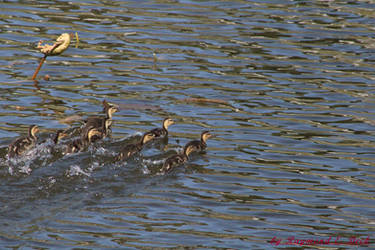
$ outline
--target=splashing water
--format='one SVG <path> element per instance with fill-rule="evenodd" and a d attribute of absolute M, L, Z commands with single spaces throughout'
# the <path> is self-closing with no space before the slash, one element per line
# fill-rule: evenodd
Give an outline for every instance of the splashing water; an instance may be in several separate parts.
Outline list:
<path fill-rule="evenodd" d="M 94 170 L 99 168 L 102 167 L 102 163 L 101 165 L 100 163 L 95 161 L 95 162 L 92 163 L 88 169 L 90 172 L 93 172 Z"/>
<path fill-rule="evenodd" d="M 149 170 L 147 165 L 146 164 L 142 164 L 142 168 L 141 169 L 142 173 L 146 175 L 151 173 L 151 171 Z"/>
<path fill-rule="evenodd" d="M 88 173 L 84 171 L 77 165 L 74 165 L 70 166 L 69 170 L 68 170 L 66 175 L 67 177 L 78 176 L 82 175 L 90 177 L 91 176 L 90 173 Z"/>
<path fill-rule="evenodd" d="M 144 164 L 151 165 L 159 165 L 163 164 L 165 160 L 164 159 L 154 160 L 147 159 L 143 159 L 142 161 Z"/>

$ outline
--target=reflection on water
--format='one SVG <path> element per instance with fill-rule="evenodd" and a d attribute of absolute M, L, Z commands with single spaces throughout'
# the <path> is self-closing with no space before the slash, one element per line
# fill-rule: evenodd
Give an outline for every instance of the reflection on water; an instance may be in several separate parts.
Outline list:
<path fill-rule="evenodd" d="M 374 234 L 374 125 L 374 68 L 373 3 L 365 1 L 349 2 L 323 1 L 148 1 L 96 1 L 75 3 L 67 1 L 32 3 L 21 1 L 3 2 L 0 12 L 0 53 L 1 104 L 3 108 L 0 117 L 0 189 L 1 215 L 0 246 L 4 248 L 51 248 L 64 246 L 81 248 L 166 247 L 188 247 L 269 248 L 274 237 L 285 243 L 288 238 L 325 240 L 330 237 L 348 240 L 352 237 L 365 238 Z M 79 122 L 65 123 L 67 118 L 74 120 L 101 113 L 101 102 L 105 99 L 119 105 L 120 111 L 115 114 L 111 138 L 91 145 L 85 152 L 68 155 L 62 154 L 68 138 L 54 149 L 50 137 L 54 131 L 79 126 Z M 148 145 L 137 157 L 124 162 L 112 161 L 123 145 L 134 141 L 144 132 L 158 126 L 167 115 L 177 121 L 171 128 L 168 144 Z M 181 150 L 185 143 L 198 137 L 202 130 L 210 130 L 217 136 L 209 140 L 206 154 L 193 154 L 188 163 L 167 175 L 154 175 L 168 156 Z M 79 32 L 80 42 L 77 48 L 73 45 L 61 56 L 49 57 L 39 73 L 37 85 L 30 79 L 42 55 L 35 48 L 39 40 L 53 40 L 62 32 Z M 37 124 L 41 129 L 39 141 L 47 140 L 21 159 L 11 160 L 6 159 L 7 147 L 12 140 L 25 133 L 30 124 Z M 50 81 L 43 80 L 44 75 L 50 75 Z"/>

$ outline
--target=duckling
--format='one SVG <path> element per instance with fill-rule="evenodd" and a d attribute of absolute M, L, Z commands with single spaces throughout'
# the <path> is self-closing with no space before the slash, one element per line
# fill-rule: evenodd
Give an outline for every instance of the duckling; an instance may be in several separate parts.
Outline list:
<path fill-rule="evenodd" d="M 106 119 L 104 118 L 111 119 L 112 119 L 113 114 L 118 111 L 118 107 L 110 104 L 109 103 L 105 101 L 104 103 L 103 101 L 104 108 L 103 106 L 103 111 L 106 115 L 106 117 L 97 117 L 99 116 L 93 117 L 88 117 L 85 121 L 85 123 L 99 127 L 101 124 L 102 120 Z"/>
<path fill-rule="evenodd" d="M 101 127 L 97 127 L 91 126 L 87 128 L 84 129 L 86 130 L 88 129 L 91 130 L 93 131 L 90 131 L 91 137 L 91 142 L 94 142 L 98 140 L 102 139 L 106 137 L 108 133 L 108 128 L 110 125 L 112 121 L 108 119 L 106 119 L 102 121 L 102 125 Z"/>
<path fill-rule="evenodd" d="M 174 124 L 174 121 L 170 118 L 166 118 L 163 120 L 162 127 L 163 128 L 155 128 L 150 131 L 149 132 L 153 133 L 155 136 L 155 138 L 165 137 L 168 136 L 168 127 L 173 124 Z"/>
<path fill-rule="evenodd" d="M 57 130 L 55 135 L 53 139 L 53 141 L 55 145 L 58 144 L 58 143 L 60 140 L 61 139 L 69 135 L 66 132 L 65 134 L 63 130 Z"/>
<path fill-rule="evenodd" d="M 107 113 L 107 109 L 110 107 L 117 107 L 118 109 L 118 105 L 113 103 L 110 103 L 105 100 L 102 101 L 103 107 L 103 113 L 107 114 L 105 113 Z"/>
<path fill-rule="evenodd" d="M 70 143 L 68 145 L 65 153 L 76 153 L 84 150 L 92 141 L 95 136 L 100 136 L 100 134 L 96 128 L 94 127 L 89 127 L 85 132 L 80 138 L 74 140 Z"/>
<path fill-rule="evenodd" d="M 76 153 L 82 151 L 85 146 L 85 141 L 81 139 L 76 139 L 74 140 L 68 144 L 66 149 L 65 154 L 72 153 Z"/>
<path fill-rule="evenodd" d="M 103 133 L 104 131 L 105 136 L 106 136 L 110 133 L 110 129 L 112 124 L 112 117 L 114 113 L 118 111 L 118 108 L 114 106 L 107 106 L 109 107 L 105 107 L 106 111 L 106 117 L 89 117 L 86 121 L 86 123 L 82 130 L 83 133 L 86 133 L 86 131 L 90 126 L 94 127 L 99 128 L 101 129 L 103 126 L 105 127 Z"/>
<path fill-rule="evenodd" d="M 188 142 L 185 146 L 185 148 L 192 146 L 194 147 L 194 151 L 200 152 L 205 150 L 207 146 L 206 142 L 208 138 L 212 137 L 211 133 L 208 131 L 203 131 L 201 134 L 201 139 L 199 140 L 195 140 Z"/>
<path fill-rule="evenodd" d="M 52 141 L 54 145 L 58 144 L 58 143 L 60 140 L 61 139 L 69 135 L 62 130 L 57 130 L 56 133 L 53 138 Z M 40 144 L 44 144 L 48 142 L 46 141 L 49 139 L 47 139 L 43 140 Z"/>
<path fill-rule="evenodd" d="M 51 154 L 54 152 L 57 152 L 57 145 L 61 139 L 69 135 L 62 130 L 58 130 L 55 132 L 57 133 L 52 135 L 52 138 L 48 138 L 39 143 L 38 146 L 42 146 L 37 148 L 41 151 L 39 152 Z"/>
<path fill-rule="evenodd" d="M 126 145 L 121 151 L 121 153 L 117 156 L 117 160 L 122 160 L 130 158 L 130 157 L 139 152 L 140 152 L 145 144 L 155 138 L 155 136 L 154 134 L 150 132 L 146 132 L 142 137 L 140 141 L 137 143 Z"/>
<path fill-rule="evenodd" d="M 10 158 L 21 155 L 25 152 L 29 150 L 34 147 L 37 141 L 37 139 L 36 134 L 39 130 L 38 126 L 32 124 L 29 128 L 28 132 L 28 136 L 22 137 L 16 140 L 9 145 L 8 150 L 8 155 Z"/>
<path fill-rule="evenodd" d="M 57 130 L 55 135 L 53 135 L 52 142 L 51 144 L 49 143 L 48 142 L 49 139 L 46 139 L 44 140 L 40 143 L 41 145 L 46 144 L 51 148 L 52 148 L 59 143 L 60 139 L 64 138 L 65 137 L 69 135 L 62 130 Z"/>
<path fill-rule="evenodd" d="M 186 162 L 188 161 L 188 157 L 190 154 L 191 153 L 195 151 L 195 146 L 193 145 L 186 145 L 182 153 L 173 155 L 166 159 L 166 160 L 163 165 L 163 166 L 160 171 L 160 172 L 165 173 L 169 172 L 174 168 L 181 165 Z"/>

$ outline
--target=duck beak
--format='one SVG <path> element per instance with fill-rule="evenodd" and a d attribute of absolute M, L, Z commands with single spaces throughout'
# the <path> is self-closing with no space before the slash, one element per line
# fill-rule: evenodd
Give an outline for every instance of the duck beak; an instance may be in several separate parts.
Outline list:
<path fill-rule="evenodd" d="M 68 136 L 68 134 L 64 132 L 63 132 L 61 133 L 60 134 L 60 138 L 64 138 Z"/>

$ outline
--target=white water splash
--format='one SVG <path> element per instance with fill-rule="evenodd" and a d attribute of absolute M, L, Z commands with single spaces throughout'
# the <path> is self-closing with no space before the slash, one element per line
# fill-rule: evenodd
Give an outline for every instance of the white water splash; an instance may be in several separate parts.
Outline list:
<path fill-rule="evenodd" d="M 90 177 L 91 176 L 90 173 L 88 173 L 84 171 L 77 165 L 72 165 L 67 172 L 67 177 L 77 176 L 82 175 Z"/>
<path fill-rule="evenodd" d="M 117 152 L 112 151 L 101 146 L 93 149 L 93 154 L 97 155 L 110 156 L 116 156 L 117 154 Z"/>
<path fill-rule="evenodd" d="M 14 173 L 13 167 L 11 166 L 9 166 L 8 169 L 8 173 L 12 176 Z"/>
<path fill-rule="evenodd" d="M 23 155 L 10 158 L 9 158 L 8 154 L 6 157 L 5 164 L 8 165 L 8 171 L 10 175 L 16 175 L 17 173 L 21 173 L 29 175 L 32 171 L 32 169 L 30 166 L 32 162 L 36 159 L 36 150 L 30 150 L 30 151 Z"/>
<path fill-rule="evenodd" d="M 142 164 L 142 169 L 141 169 L 143 174 L 145 174 L 146 175 L 151 173 L 147 166 L 147 165 Z"/>
<path fill-rule="evenodd" d="M 32 171 L 32 170 L 29 164 L 25 164 L 25 165 L 20 167 L 19 170 L 20 173 L 23 173 L 29 175 Z"/>
<path fill-rule="evenodd" d="M 102 147 L 98 147 L 97 149 L 96 147 L 96 152 L 95 153 L 99 155 L 105 155 L 110 151 Z"/>
<path fill-rule="evenodd" d="M 165 160 L 164 159 L 154 160 L 144 159 L 141 161 L 145 164 L 150 165 L 159 165 L 163 164 Z"/>
<path fill-rule="evenodd" d="M 121 138 L 111 140 L 113 141 L 111 142 L 121 142 L 125 141 L 130 138 L 132 138 L 137 136 L 141 136 L 144 135 L 140 132 L 138 131 L 132 134 L 130 134 Z"/>
<path fill-rule="evenodd" d="M 93 162 L 88 169 L 91 173 L 92 172 L 96 169 L 102 167 L 102 166 L 103 165 L 98 162 Z"/>

